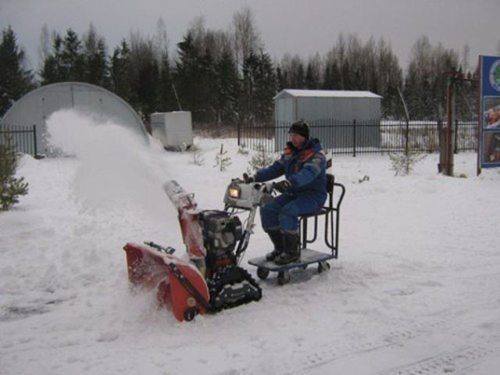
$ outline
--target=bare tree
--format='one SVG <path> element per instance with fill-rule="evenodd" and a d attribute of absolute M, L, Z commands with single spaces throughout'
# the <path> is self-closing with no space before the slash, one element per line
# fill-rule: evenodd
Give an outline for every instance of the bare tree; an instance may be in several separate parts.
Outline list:
<path fill-rule="evenodd" d="M 166 55 L 168 55 L 168 50 L 169 44 L 167 32 L 165 23 L 162 17 L 159 17 L 157 21 L 156 28 L 156 32 L 153 37 L 153 41 L 155 52 L 156 57 L 158 62 L 161 63 L 162 58 Z"/>
<path fill-rule="evenodd" d="M 233 15 L 233 32 L 235 56 L 237 64 L 241 67 L 245 58 L 248 57 L 251 52 L 255 52 L 259 49 L 264 47 L 256 27 L 253 14 L 250 8 L 246 7 Z"/>
<path fill-rule="evenodd" d="M 43 66 L 43 64 L 47 57 L 49 56 L 51 48 L 51 40 L 50 33 L 48 27 L 46 23 L 44 23 L 41 30 L 40 34 L 38 52 L 39 63 Z"/>
<path fill-rule="evenodd" d="M 470 48 L 468 44 L 465 44 L 463 47 L 462 54 L 461 65 L 464 73 L 466 73 L 469 71 L 470 65 L 469 67 Z"/>

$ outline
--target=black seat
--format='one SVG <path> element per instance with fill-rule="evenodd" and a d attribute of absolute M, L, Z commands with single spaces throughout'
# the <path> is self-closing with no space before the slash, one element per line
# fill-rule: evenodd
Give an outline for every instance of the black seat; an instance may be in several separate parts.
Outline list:
<path fill-rule="evenodd" d="M 327 179 L 326 184 L 326 188 L 328 196 L 327 199 L 326 204 L 314 213 L 299 216 L 300 225 L 301 245 L 302 248 L 306 248 L 307 244 L 315 242 L 317 238 L 318 222 L 318 217 L 323 216 L 325 217 L 325 229 L 324 238 L 326 246 L 332 251 L 332 255 L 336 258 L 338 254 L 338 222 L 340 205 L 345 193 L 345 187 L 341 184 L 335 182 L 334 174 L 326 174 Z M 314 218 L 314 233 L 313 238 L 308 239 L 307 223 L 309 218 Z M 334 186 L 337 186 L 341 188 L 341 192 L 336 206 L 334 206 Z"/>

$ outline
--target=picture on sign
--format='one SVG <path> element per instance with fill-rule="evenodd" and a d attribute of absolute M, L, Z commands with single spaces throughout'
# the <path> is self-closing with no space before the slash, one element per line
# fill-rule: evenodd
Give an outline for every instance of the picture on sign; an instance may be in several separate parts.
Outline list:
<path fill-rule="evenodd" d="M 482 156 L 483 163 L 493 163 L 500 162 L 500 132 L 484 132 L 483 135 L 483 158 Z"/>
<path fill-rule="evenodd" d="M 483 129 L 500 129 L 500 97 L 485 97 L 483 100 Z"/>
<path fill-rule="evenodd" d="M 500 56 L 480 56 L 480 80 L 481 84 L 480 97 L 479 136 L 478 163 L 478 174 L 482 168 L 500 167 Z"/>

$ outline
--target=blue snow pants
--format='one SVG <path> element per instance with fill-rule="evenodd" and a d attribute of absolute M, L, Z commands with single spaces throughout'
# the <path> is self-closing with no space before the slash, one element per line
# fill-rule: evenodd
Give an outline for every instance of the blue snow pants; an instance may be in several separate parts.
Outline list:
<path fill-rule="evenodd" d="M 319 211 L 323 204 L 318 202 L 312 198 L 307 196 L 298 196 L 286 193 L 277 197 L 271 202 L 260 208 L 261 221 L 264 231 L 279 229 L 290 232 L 297 231 L 299 226 L 299 222 L 298 217 L 307 214 L 312 214 Z"/>

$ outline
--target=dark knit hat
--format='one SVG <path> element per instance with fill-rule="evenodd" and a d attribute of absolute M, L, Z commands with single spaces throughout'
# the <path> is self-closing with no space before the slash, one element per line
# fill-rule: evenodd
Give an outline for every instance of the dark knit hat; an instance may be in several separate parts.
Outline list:
<path fill-rule="evenodd" d="M 289 133 L 292 134 L 292 133 L 301 135 L 307 139 L 309 139 L 309 129 L 308 124 L 301 120 L 292 124 L 289 130 Z"/>

